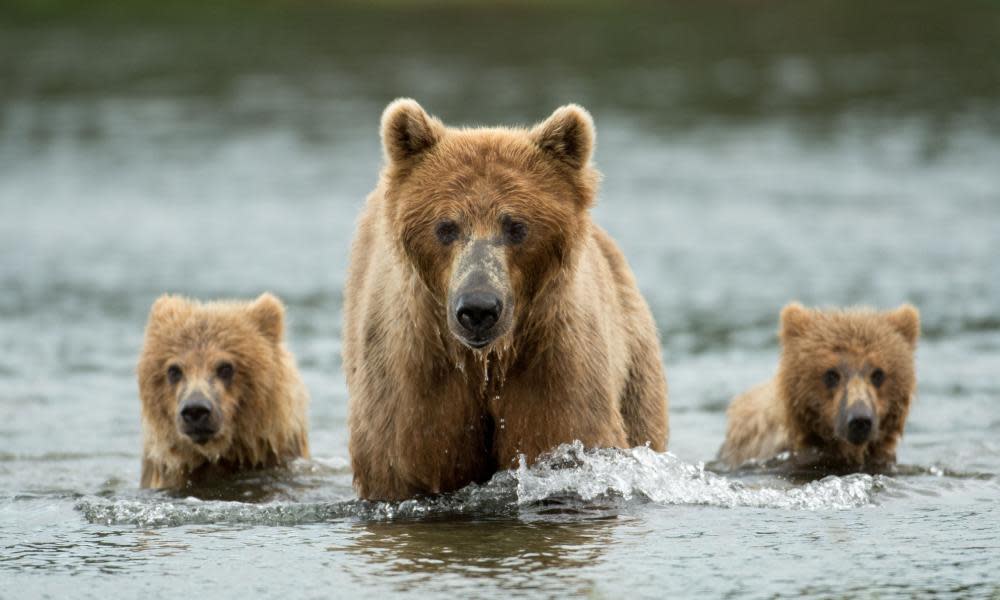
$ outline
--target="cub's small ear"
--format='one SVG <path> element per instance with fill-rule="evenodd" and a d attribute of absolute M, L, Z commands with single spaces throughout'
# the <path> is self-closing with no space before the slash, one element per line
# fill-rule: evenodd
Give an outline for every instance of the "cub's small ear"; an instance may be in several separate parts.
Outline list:
<path fill-rule="evenodd" d="M 591 115 L 583 108 L 573 103 L 559 108 L 547 119 L 533 128 L 531 135 L 536 144 L 549 155 L 574 169 L 581 169 L 589 163 L 595 143 L 595 131 Z"/>
<path fill-rule="evenodd" d="M 907 303 L 902 305 L 895 309 L 886 313 L 886 317 L 892 326 L 901 334 L 911 347 L 915 347 L 920 334 L 920 318 L 918 309 L 912 305 Z"/>
<path fill-rule="evenodd" d="M 385 155 L 390 162 L 404 162 L 417 156 L 433 147 L 441 138 L 444 132 L 444 124 L 427 114 L 416 101 L 406 98 L 400 98 L 389 104 L 383 113 L 381 121 L 381 134 Z"/>
<path fill-rule="evenodd" d="M 793 302 L 786 305 L 782 310 L 780 316 L 780 328 L 779 335 L 782 340 L 790 339 L 800 336 L 807 330 L 812 319 L 811 311 L 798 302 Z"/>
<path fill-rule="evenodd" d="M 283 337 L 285 308 L 283 304 L 276 296 L 265 292 L 258 297 L 250 306 L 250 312 L 252 317 L 256 322 L 261 332 L 270 340 L 275 343 L 280 343 Z"/>
<path fill-rule="evenodd" d="M 171 319 L 190 305 L 190 301 L 180 296 L 169 294 L 162 294 L 152 305 L 149 315 L 149 322 L 151 323 Z"/>

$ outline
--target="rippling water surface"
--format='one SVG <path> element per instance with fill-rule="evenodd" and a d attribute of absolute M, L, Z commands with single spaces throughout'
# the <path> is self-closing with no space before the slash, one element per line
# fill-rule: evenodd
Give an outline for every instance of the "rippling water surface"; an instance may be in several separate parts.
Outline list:
<path fill-rule="evenodd" d="M 1000 14 L 991 3 L 810 3 L 691 3 L 628 10 L 460 9 L 353 11 L 333 8 L 116 14 L 105 10 L 71 16 L 4 11 L 0 37 L 0 597 L 185 595 L 346 596 L 461 594 L 480 597 L 665 595 L 814 596 L 1000 596 L 1000 404 Z M 451 123 L 525 123 L 537 120 L 571 100 L 591 108 L 598 126 L 597 162 L 606 177 L 594 218 L 616 237 L 629 259 L 660 327 L 671 390 L 671 454 L 564 446 L 538 465 L 506 472 L 450 496 L 391 504 L 360 502 L 351 490 L 339 332 L 346 257 L 355 217 L 380 165 L 377 121 L 383 105 L 400 94 L 412 96 Z M 149 305 L 163 290 L 203 297 L 256 295 L 269 288 L 289 305 L 289 339 L 312 393 L 311 461 L 179 495 L 138 490 L 140 434 L 134 366 Z M 898 472 L 797 481 L 768 470 L 724 475 L 705 470 L 722 440 L 727 399 L 774 372 L 777 310 L 791 298 L 814 304 L 919 305 L 925 330 L 918 354 L 919 391 L 901 448 Z"/>

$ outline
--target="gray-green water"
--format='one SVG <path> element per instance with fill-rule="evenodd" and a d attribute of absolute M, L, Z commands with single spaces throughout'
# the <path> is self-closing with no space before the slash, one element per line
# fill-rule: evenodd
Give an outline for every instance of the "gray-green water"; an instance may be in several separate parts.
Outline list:
<path fill-rule="evenodd" d="M 0 11 L 0 597 L 277 596 L 594 596 L 1000 596 L 1000 260 L 1000 6 L 990 2 L 810 3 L 692 3 L 624 10 L 492 8 L 383 11 L 228 9 L 198 16 L 182 11 L 45 18 Z M 352 223 L 380 165 L 377 122 L 382 106 L 400 94 L 412 96 L 451 123 L 524 123 L 542 119 L 557 105 L 574 100 L 592 109 L 598 128 L 597 162 L 606 177 L 595 219 L 618 238 L 662 329 L 671 396 L 671 454 L 563 449 L 579 466 L 559 470 L 560 461 L 498 475 L 490 484 L 436 500 L 387 505 L 358 502 L 350 487 L 345 423 L 347 394 L 339 359 L 341 298 Z M 312 392 L 312 461 L 202 493 L 199 500 L 137 490 L 140 438 L 134 366 L 149 305 L 163 290 L 207 297 L 255 295 L 268 288 L 286 299 L 290 340 Z M 808 303 L 893 305 L 910 300 L 923 310 L 924 336 L 918 353 L 919 391 L 899 454 L 904 475 L 834 477 L 803 485 L 766 474 L 728 478 L 701 471 L 722 440 L 725 407 L 731 395 L 771 375 L 776 359 L 775 321 L 781 304 L 796 298 Z"/>

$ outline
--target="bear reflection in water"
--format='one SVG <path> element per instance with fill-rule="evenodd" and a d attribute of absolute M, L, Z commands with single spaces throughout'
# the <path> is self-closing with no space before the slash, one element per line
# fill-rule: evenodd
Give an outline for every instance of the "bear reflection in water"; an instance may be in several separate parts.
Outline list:
<path fill-rule="evenodd" d="M 618 517 L 580 519 L 578 514 L 562 522 L 546 520 L 540 515 L 538 520 L 460 520 L 409 522 L 363 522 L 356 525 L 352 545 L 329 549 L 338 552 L 346 550 L 366 556 L 370 561 L 386 564 L 388 576 L 411 582 L 415 579 L 440 585 L 442 590 L 457 591 L 451 587 L 461 579 L 450 575 L 479 579 L 501 580 L 505 587 L 515 590 L 526 584 L 538 586 L 538 578 L 528 579 L 527 575 L 543 572 L 553 589 L 567 595 L 585 594 L 590 588 L 588 581 L 577 579 L 577 571 L 591 566 L 599 561 L 610 544 Z"/>

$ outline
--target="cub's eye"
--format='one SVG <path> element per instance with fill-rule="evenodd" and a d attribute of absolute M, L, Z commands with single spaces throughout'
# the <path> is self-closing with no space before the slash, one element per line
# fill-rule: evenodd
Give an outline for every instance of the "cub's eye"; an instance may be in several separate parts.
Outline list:
<path fill-rule="evenodd" d="M 435 226 L 435 235 L 442 244 L 448 245 L 458 239 L 460 232 L 458 224 L 451 220 L 442 220 Z"/>
<path fill-rule="evenodd" d="M 168 382 L 172 385 L 176 384 L 180 381 L 183 376 L 183 371 L 179 366 L 175 365 L 170 365 L 167 370 L 167 378 Z"/>
<path fill-rule="evenodd" d="M 881 369 L 877 367 L 871 375 L 871 381 L 873 385 L 877 388 L 881 387 L 885 381 L 886 377 L 885 372 Z"/>
<path fill-rule="evenodd" d="M 218 365 L 216 369 L 216 375 L 221 379 L 227 382 L 231 380 L 234 374 L 234 368 L 232 364 L 228 362 L 223 362 Z"/>
<path fill-rule="evenodd" d="M 502 221 L 502 225 L 504 241 L 509 244 L 515 245 L 523 242 L 527 235 L 527 226 L 523 222 L 515 220 L 509 217 L 504 217 Z"/>
<path fill-rule="evenodd" d="M 839 384 L 841 377 L 838 371 L 831 369 L 824 373 L 823 378 L 823 382 L 825 386 L 829 389 L 833 389 Z"/>

